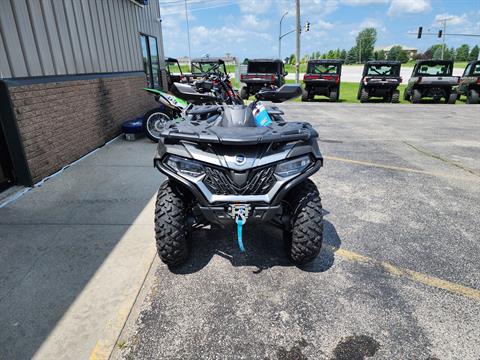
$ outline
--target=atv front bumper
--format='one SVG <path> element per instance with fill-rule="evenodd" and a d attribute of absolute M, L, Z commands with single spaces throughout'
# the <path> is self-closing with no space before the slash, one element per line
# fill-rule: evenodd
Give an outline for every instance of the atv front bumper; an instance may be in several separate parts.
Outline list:
<path fill-rule="evenodd" d="M 194 214 L 203 216 L 209 223 L 220 225 L 231 225 L 235 223 L 235 218 L 231 216 L 229 209 L 229 204 L 224 205 L 206 206 L 199 205 L 194 208 Z M 249 204 L 251 208 L 250 214 L 247 219 L 247 223 L 266 222 L 282 215 L 282 205 L 261 205 Z"/>

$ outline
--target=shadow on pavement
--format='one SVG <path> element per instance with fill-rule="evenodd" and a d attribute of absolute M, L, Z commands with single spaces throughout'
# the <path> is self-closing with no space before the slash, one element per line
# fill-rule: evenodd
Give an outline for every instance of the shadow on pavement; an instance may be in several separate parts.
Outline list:
<path fill-rule="evenodd" d="M 227 229 L 217 228 L 207 229 L 199 229 L 194 232 L 192 238 L 192 249 L 190 257 L 186 264 L 178 268 L 170 269 L 174 274 L 191 274 L 199 271 L 209 264 L 213 256 L 217 255 L 226 259 L 235 267 L 242 266 L 253 266 L 257 268 L 252 272 L 256 274 L 276 266 L 286 266 L 291 267 L 295 266 L 288 258 L 285 250 L 281 230 L 271 225 L 254 225 L 245 227 L 244 237 L 245 253 L 241 253 L 237 246 L 235 228 Z M 331 268 L 334 262 L 334 254 L 331 250 L 340 248 L 341 241 L 334 226 L 331 222 L 324 220 L 324 237 L 322 249 L 318 257 L 313 262 L 297 268 L 307 272 L 324 272 Z"/>

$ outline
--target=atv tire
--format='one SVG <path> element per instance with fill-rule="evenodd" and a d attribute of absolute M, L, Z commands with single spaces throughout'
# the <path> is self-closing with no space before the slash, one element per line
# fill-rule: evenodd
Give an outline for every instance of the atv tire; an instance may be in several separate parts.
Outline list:
<path fill-rule="evenodd" d="M 310 95 L 308 91 L 304 89 L 302 89 L 302 93 L 301 100 L 303 102 L 309 101 L 310 99 Z"/>
<path fill-rule="evenodd" d="M 455 104 L 457 99 L 457 93 L 454 91 L 453 91 L 447 95 L 445 101 L 448 104 Z"/>
<path fill-rule="evenodd" d="M 244 100 L 248 99 L 249 96 L 248 91 L 246 86 L 243 86 L 240 90 L 240 97 L 243 101 Z"/>
<path fill-rule="evenodd" d="M 329 94 L 329 98 L 330 102 L 334 102 L 338 101 L 338 92 L 336 91 L 331 91 Z"/>
<path fill-rule="evenodd" d="M 177 190 L 172 187 L 170 183 L 166 180 L 160 187 L 158 191 L 155 210 L 155 232 L 157 251 L 160 258 L 164 263 L 170 267 L 175 267 L 180 265 L 188 259 L 189 253 L 189 238 L 187 222 L 187 215 L 186 206 L 184 201 Z"/>
<path fill-rule="evenodd" d="M 291 190 L 289 198 L 287 200 L 290 206 L 291 216 L 291 229 L 284 231 L 285 241 L 288 254 L 291 259 L 295 264 L 300 265 L 307 263 L 315 259 L 320 252 L 323 240 L 323 216 L 321 200 L 316 185 L 310 180 L 306 180 Z"/>
<path fill-rule="evenodd" d="M 404 92 L 404 96 L 403 97 L 405 101 L 410 101 L 411 99 L 411 97 L 407 90 L 405 88 Z"/>
<path fill-rule="evenodd" d="M 415 103 L 420 103 L 421 97 L 422 99 L 422 94 L 419 90 L 415 89 L 413 90 L 412 103 L 417 104 Z"/>
<path fill-rule="evenodd" d="M 361 103 L 365 103 L 368 102 L 369 96 L 368 90 L 367 92 L 364 88 L 362 88 L 360 96 L 360 101 Z"/>
<path fill-rule="evenodd" d="M 470 104 L 477 104 L 480 102 L 480 98 L 479 93 L 474 89 L 472 89 L 468 91 L 467 96 L 467 103 Z"/>
<path fill-rule="evenodd" d="M 391 97 L 391 103 L 399 103 L 400 99 L 400 92 L 398 90 L 394 90 Z"/>

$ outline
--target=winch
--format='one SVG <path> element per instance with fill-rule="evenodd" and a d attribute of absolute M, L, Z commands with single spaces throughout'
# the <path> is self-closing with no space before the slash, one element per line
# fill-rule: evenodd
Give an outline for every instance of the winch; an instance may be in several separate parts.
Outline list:
<path fill-rule="evenodd" d="M 243 243 L 243 228 L 249 216 L 252 207 L 248 204 L 234 204 L 229 206 L 228 211 L 231 217 L 235 219 L 235 223 L 237 224 L 237 241 L 239 248 L 241 252 L 246 252 Z"/>

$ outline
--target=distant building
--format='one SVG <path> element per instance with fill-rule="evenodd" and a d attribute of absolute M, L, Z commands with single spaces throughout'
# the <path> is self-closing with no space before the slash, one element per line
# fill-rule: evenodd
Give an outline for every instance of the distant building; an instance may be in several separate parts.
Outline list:
<path fill-rule="evenodd" d="M 139 116 L 158 105 L 142 88 L 146 86 L 161 87 L 166 84 L 159 0 L 41 0 L 0 0 L 0 190 L 15 184 L 30 186 L 105 143 L 120 133 L 123 121 Z"/>
<path fill-rule="evenodd" d="M 404 51 L 406 51 L 409 57 L 409 59 L 414 59 L 415 55 L 417 54 L 418 50 L 417 48 L 408 47 L 403 45 L 397 44 L 393 44 L 388 46 L 382 47 L 377 47 L 373 50 L 376 51 L 384 51 L 387 55 L 391 49 L 396 46 L 400 46 Z"/>

